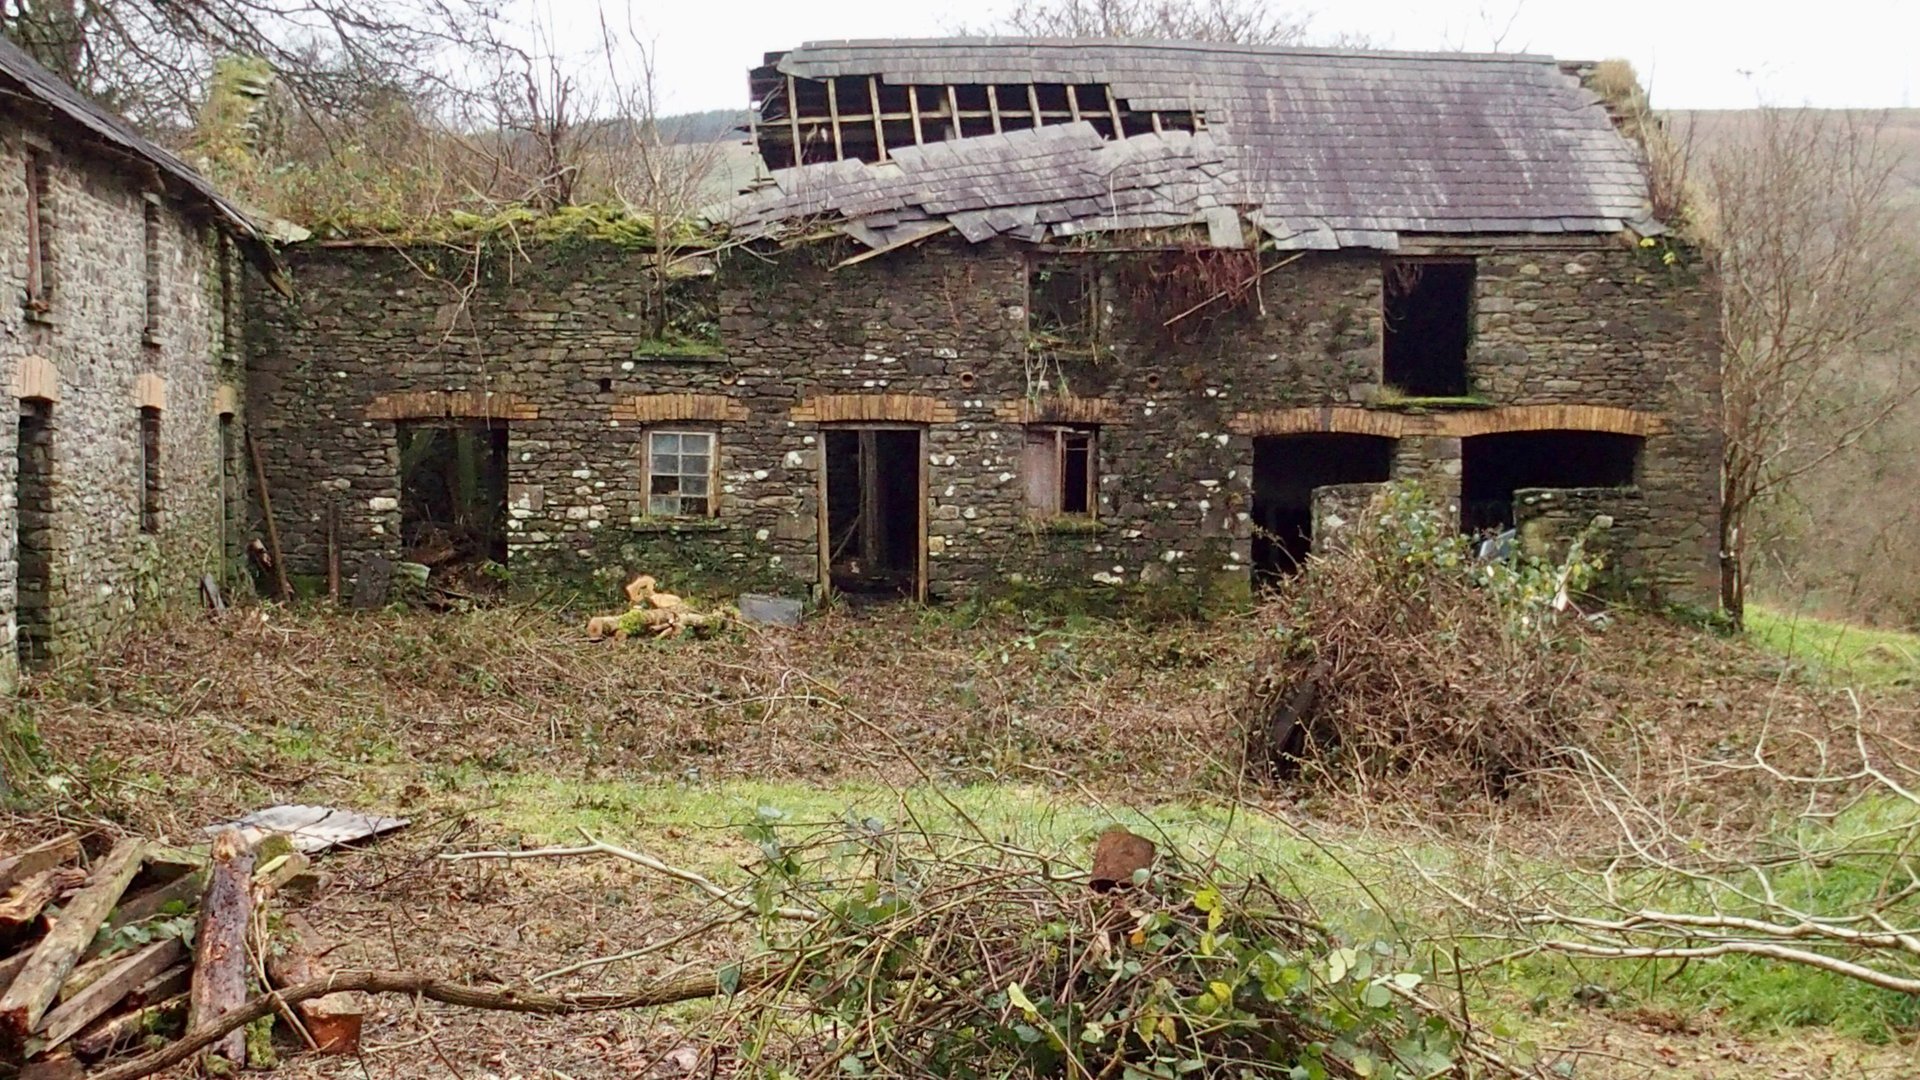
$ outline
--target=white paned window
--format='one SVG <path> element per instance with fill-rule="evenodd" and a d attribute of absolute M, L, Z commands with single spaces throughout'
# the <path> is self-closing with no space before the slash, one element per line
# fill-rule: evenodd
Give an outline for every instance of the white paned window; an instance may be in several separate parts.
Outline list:
<path fill-rule="evenodd" d="M 656 517 L 705 517 L 711 514 L 713 505 L 711 486 L 713 481 L 715 438 L 711 432 L 655 431 L 648 434 L 647 459 L 647 513 Z"/>

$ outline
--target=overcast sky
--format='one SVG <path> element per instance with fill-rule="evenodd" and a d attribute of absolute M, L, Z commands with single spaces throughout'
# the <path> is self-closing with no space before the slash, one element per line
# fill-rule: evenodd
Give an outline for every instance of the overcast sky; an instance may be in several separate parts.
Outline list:
<path fill-rule="evenodd" d="M 1629 58 L 1663 108 L 1742 108 L 1761 102 L 1839 107 L 1904 107 L 1920 103 L 1920 0 L 1523 0 L 1310 0 L 1304 5 L 1280 3 L 1279 8 L 1311 11 L 1316 34 L 1359 33 L 1381 48 L 1489 50 L 1499 34 L 1501 51 L 1531 51 L 1578 59 Z M 656 43 L 663 113 L 747 106 L 745 72 L 766 51 L 831 38 L 929 36 L 960 23 L 984 22 L 1003 0 L 960 3 L 938 0 L 520 0 L 534 6 L 562 52 L 587 51 L 597 40 L 600 7 L 616 22 L 629 17 L 640 35 Z"/>

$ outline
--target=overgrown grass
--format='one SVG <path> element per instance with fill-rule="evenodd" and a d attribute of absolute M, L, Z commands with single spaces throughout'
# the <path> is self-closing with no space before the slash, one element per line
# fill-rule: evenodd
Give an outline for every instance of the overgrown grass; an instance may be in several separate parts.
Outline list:
<path fill-rule="evenodd" d="M 1898 631 L 1873 629 L 1762 606 L 1749 606 L 1745 617 L 1748 639 L 1805 667 L 1812 674 L 1831 681 L 1858 686 L 1908 686 L 1920 681 L 1920 635 Z"/>

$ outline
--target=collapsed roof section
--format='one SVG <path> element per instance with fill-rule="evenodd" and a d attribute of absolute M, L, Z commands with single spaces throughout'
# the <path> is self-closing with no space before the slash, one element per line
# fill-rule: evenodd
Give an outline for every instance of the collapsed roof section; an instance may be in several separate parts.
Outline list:
<path fill-rule="evenodd" d="M 952 228 L 973 242 L 1000 235 L 1036 242 L 1102 231 L 1201 225 L 1216 247 L 1243 246 L 1248 222 L 1285 249 L 1397 248 L 1403 234 L 1653 233 L 1641 153 L 1616 128 L 1603 102 L 1557 61 L 1541 56 L 1289 49 L 1183 42 L 958 38 L 816 43 L 769 56 L 752 74 L 755 143 L 771 175 L 711 213 L 712 218 L 748 235 L 779 236 L 804 221 L 828 220 L 870 247 L 883 250 Z"/>

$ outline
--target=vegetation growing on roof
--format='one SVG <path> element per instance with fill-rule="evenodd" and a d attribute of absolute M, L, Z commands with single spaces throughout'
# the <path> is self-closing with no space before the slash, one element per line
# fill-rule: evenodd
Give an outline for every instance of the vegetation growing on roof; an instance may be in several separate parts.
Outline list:
<path fill-rule="evenodd" d="M 726 243 L 725 230 L 689 219 L 668 219 L 615 204 L 566 205 L 550 211 L 518 202 L 486 213 L 458 209 L 426 217 L 380 212 L 342 212 L 311 224 L 317 238 L 340 240 L 377 240 L 398 244 L 551 241 L 585 241 L 639 249 L 683 252 L 716 250 Z"/>

